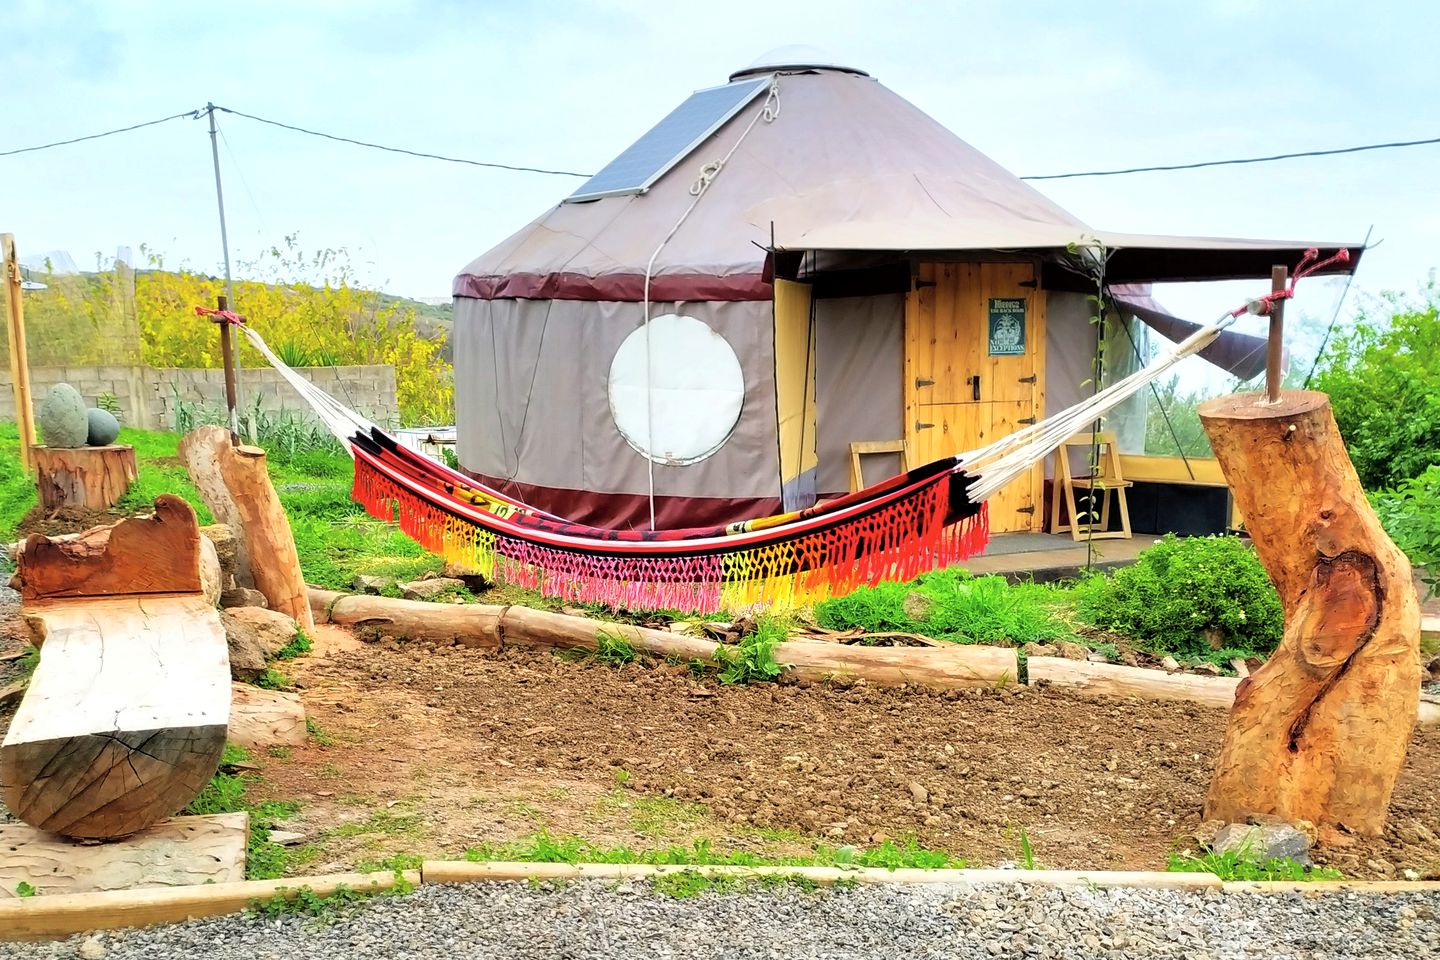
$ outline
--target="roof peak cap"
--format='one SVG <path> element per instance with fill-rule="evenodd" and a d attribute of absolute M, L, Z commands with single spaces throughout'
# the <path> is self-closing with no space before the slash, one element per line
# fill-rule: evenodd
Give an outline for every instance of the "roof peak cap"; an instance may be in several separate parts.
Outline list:
<path fill-rule="evenodd" d="M 826 70 L 847 73 L 860 76 L 870 76 L 866 71 L 841 64 L 832 54 L 820 48 L 805 44 L 792 44 L 777 47 L 763 54 L 748 66 L 731 74 L 729 78 L 730 82 L 767 73 L 809 70 Z"/>

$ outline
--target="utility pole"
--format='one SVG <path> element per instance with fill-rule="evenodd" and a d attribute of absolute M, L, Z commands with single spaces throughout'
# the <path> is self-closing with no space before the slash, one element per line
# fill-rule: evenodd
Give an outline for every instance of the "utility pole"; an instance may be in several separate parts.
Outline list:
<path fill-rule="evenodd" d="M 226 287 L 226 300 L 233 310 L 239 308 L 234 294 L 220 165 L 218 154 L 218 143 L 214 104 L 207 102 L 206 109 L 209 122 L 209 129 L 223 256 Z M 227 374 L 227 399 L 229 407 L 230 427 L 232 435 L 239 437 L 237 409 L 239 389 L 238 362 L 232 366 Z M 251 443 L 255 442 L 252 425 Z"/>

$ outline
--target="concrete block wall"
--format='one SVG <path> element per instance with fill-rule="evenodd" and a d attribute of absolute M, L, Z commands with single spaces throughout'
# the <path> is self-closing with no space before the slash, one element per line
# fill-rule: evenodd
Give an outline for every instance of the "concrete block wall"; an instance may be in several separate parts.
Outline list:
<path fill-rule="evenodd" d="M 57 383 L 70 383 L 93 407 L 106 392 L 117 397 L 124 424 L 154 430 L 173 430 L 176 400 L 211 409 L 222 409 L 225 401 L 223 370 L 162 368 L 116 365 L 31 367 L 30 376 L 36 411 L 47 392 Z M 353 365 L 337 367 L 301 368 L 298 373 L 377 423 L 390 426 L 399 424 L 394 367 L 386 365 Z M 244 368 L 240 373 L 240 402 L 243 410 L 253 409 L 258 396 L 261 411 L 276 413 L 284 409 L 313 422 L 311 407 L 271 368 Z M 0 420 L 16 420 L 12 386 L 8 369 L 0 369 Z"/>

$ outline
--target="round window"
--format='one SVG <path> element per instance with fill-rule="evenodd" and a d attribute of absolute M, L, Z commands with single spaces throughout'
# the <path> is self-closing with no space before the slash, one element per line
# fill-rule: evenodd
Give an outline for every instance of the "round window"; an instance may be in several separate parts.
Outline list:
<path fill-rule="evenodd" d="M 609 380 L 609 401 L 616 426 L 629 445 L 656 463 L 680 465 L 698 462 L 715 453 L 732 433 L 743 407 L 744 383 L 740 362 L 727 341 L 701 320 L 688 316 L 669 314 L 656 317 L 623 340 L 612 361 Z"/>

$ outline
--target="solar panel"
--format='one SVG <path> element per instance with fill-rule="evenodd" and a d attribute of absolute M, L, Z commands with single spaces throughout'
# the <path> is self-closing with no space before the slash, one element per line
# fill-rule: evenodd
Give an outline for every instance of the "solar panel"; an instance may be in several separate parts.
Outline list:
<path fill-rule="evenodd" d="M 771 84 L 771 76 L 764 76 L 697 91 L 633 144 L 578 188 L 565 202 L 574 202 L 644 192 L 656 181 L 689 154 Z"/>

